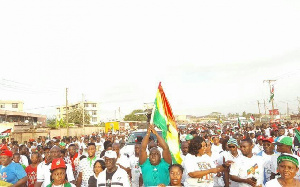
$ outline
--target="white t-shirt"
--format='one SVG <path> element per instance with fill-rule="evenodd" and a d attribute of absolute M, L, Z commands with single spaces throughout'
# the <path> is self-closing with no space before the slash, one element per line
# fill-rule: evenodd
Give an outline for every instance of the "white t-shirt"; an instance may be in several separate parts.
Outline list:
<path fill-rule="evenodd" d="M 223 152 L 222 145 L 221 143 L 219 146 L 217 146 L 213 144 L 211 148 L 212 153 L 214 153 L 219 154 L 222 150 Z"/>
<path fill-rule="evenodd" d="M 37 166 L 37 182 L 43 182 L 42 187 L 45 187 L 51 183 L 50 179 L 51 173 L 50 171 L 51 167 L 52 164 L 46 165 L 44 161 Z M 72 169 L 72 166 L 70 164 L 66 164 L 67 168 L 66 172 L 69 183 L 70 182 L 75 180 L 74 177 Z"/>
<path fill-rule="evenodd" d="M 120 158 L 118 158 L 116 164 L 119 164 L 125 168 L 130 168 L 130 162 L 129 158 L 125 155 L 120 155 Z"/>
<path fill-rule="evenodd" d="M 106 181 L 106 169 L 100 173 L 97 179 L 97 186 L 106 186 L 108 182 L 110 183 L 112 187 L 119 187 L 117 186 L 124 187 L 128 187 L 132 186 L 130 184 L 129 178 L 126 171 L 118 167 L 118 168 L 114 174 L 113 175 L 111 180 L 110 181 Z"/>
<path fill-rule="evenodd" d="M 131 179 L 132 185 L 133 186 L 139 186 L 139 179 L 141 172 L 141 170 L 139 164 L 139 157 L 133 156 L 131 156 L 130 159 L 130 165 L 132 180 Z"/>
<path fill-rule="evenodd" d="M 261 158 L 257 156 L 254 155 L 250 158 L 244 156 L 240 156 L 237 160 L 236 158 L 236 162 L 231 165 L 230 171 L 230 175 L 233 175 L 243 179 L 251 178 L 253 177 L 257 179 L 257 181 L 256 185 L 258 185 L 263 184 L 264 174 L 263 162 Z M 249 184 L 243 183 L 239 183 L 239 187 L 251 187 Z"/>
<path fill-rule="evenodd" d="M 28 160 L 28 158 L 24 155 L 20 155 L 20 164 L 22 164 L 26 166 L 27 167 L 29 165 Z"/>
<path fill-rule="evenodd" d="M 216 175 L 212 173 L 206 175 L 201 178 L 191 178 L 188 174 L 188 173 L 198 171 L 207 170 L 213 168 L 217 167 L 216 166 L 212 159 L 207 155 L 204 155 L 200 157 L 197 157 L 193 155 L 189 154 L 187 154 L 185 159 L 184 164 L 186 175 L 185 187 L 186 186 L 190 187 L 191 186 L 198 186 L 213 187 L 214 185 L 214 178 L 212 178 Z"/>
<path fill-rule="evenodd" d="M 224 182 L 222 175 L 221 177 L 218 177 L 216 174 L 214 177 L 214 187 L 221 187 L 225 185 Z M 223 151 L 219 154 L 215 152 L 214 153 L 213 151 L 211 156 L 208 155 L 212 160 L 216 166 L 220 165 L 218 163 L 218 161 L 221 154 L 222 156 L 224 151 Z"/>
<path fill-rule="evenodd" d="M 104 146 L 102 142 L 97 143 L 99 142 L 97 142 L 95 143 L 96 147 L 96 153 L 97 157 L 100 157 L 101 152 L 104 150 Z"/>
<path fill-rule="evenodd" d="M 254 146 L 252 150 L 252 153 L 256 155 L 257 154 L 263 150 L 263 147 L 258 144 L 254 144 Z"/>
<path fill-rule="evenodd" d="M 222 152 L 222 158 L 219 158 L 218 163 L 220 165 L 222 165 L 224 163 L 223 160 L 223 156 L 226 163 L 226 161 L 233 161 L 234 164 L 238 158 L 242 156 L 242 152 L 241 154 L 240 150 L 236 151 L 238 152 L 238 155 L 235 157 L 232 155 L 230 151 L 226 151 Z M 239 183 L 235 182 L 236 181 L 229 180 L 230 187 L 235 187 L 239 186 Z"/>
<path fill-rule="evenodd" d="M 87 186 L 89 178 L 94 174 L 93 167 L 94 169 L 94 164 L 97 160 L 101 160 L 95 156 L 94 159 L 91 160 L 89 157 L 85 158 L 84 158 L 80 161 L 79 166 L 78 173 L 82 172 L 82 182 L 81 186 L 83 187 Z"/>
<path fill-rule="evenodd" d="M 273 179 L 269 181 L 268 181 L 265 186 L 266 187 L 282 187 L 278 181 L 277 179 Z"/>
<path fill-rule="evenodd" d="M 270 163 L 272 156 L 273 155 L 267 155 L 263 150 L 261 153 L 261 157 L 260 155 L 256 155 L 259 156 L 263 159 L 264 171 L 265 176 L 264 179 L 266 182 L 270 180 L 271 174 L 271 161 Z"/>

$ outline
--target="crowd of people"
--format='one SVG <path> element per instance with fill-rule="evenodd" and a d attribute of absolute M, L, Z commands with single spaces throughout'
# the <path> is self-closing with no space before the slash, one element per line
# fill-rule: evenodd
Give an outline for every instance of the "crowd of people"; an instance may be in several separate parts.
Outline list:
<path fill-rule="evenodd" d="M 282 124 L 263 124 L 259 127 L 252 124 L 245 124 L 241 126 L 237 124 L 190 124 L 183 128 L 179 129 L 178 140 L 182 162 L 178 163 L 174 162 L 173 155 L 170 151 L 168 144 L 153 124 L 149 125 L 144 135 L 135 137 L 135 145 L 126 145 L 126 141 L 130 132 L 120 133 L 95 133 L 78 137 L 41 137 L 20 143 L 12 139 L 3 139 L 0 148 L 0 186 L 55 187 L 71 187 L 130 186 L 134 187 L 145 186 L 158 186 L 162 187 L 171 186 L 239 187 L 275 187 L 300 186 L 299 156 L 300 128 L 297 123 L 289 123 Z"/>

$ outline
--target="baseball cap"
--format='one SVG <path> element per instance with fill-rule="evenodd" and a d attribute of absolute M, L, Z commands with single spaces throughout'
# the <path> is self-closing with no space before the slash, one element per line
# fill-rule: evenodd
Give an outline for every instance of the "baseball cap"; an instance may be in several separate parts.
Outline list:
<path fill-rule="evenodd" d="M 190 134 L 188 134 L 185 139 L 188 141 L 189 140 L 193 139 L 194 137 Z"/>
<path fill-rule="evenodd" d="M 260 134 L 257 138 L 257 140 L 264 140 L 265 138 L 261 135 Z"/>
<path fill-rule="evenodd" d="M 274 139 L 271 137 L 270 137 L 263 138 L 263 141 L 267 141 L 271 143 L 274 143 Z"/>
<path fill-rule="evenodd" d="M 1 156 L 5 156 L 12 157 L 13 155 L 12 151 L 7 150 L 3 150 L 1 154 L 0 153 Z"/>
<path fill-rule="evenodd" d="M 111 158 L 117 158 L 117 155 L 115 151 L 109 150 L 110 151 L 106 151 L 104 157 Z"/>
<path fill-rule="evenodd" d="M 275 144 L 278 145 L 283 145 L 292 146 L 293 145 L 293 141 L 291 137 L 285 136 L 281 136 L 281 138 L 280 136 Z"/>
<path fill-rule="evenodd" d="M 3 150 L 8 150 L 8 148 L 5 144 L 1 144 L 3 145 L 0 145 L 0 149 Z"/>
<path fill-rule="evenodd" d="M 227 143 L 228 145 L 230 144 L 237 145 L 235 146 L 239 147 L 237 140 L 233 138 L 230 138 Z"/>
<path fill-rule="evenodd" d="M 59 169 L 62 168 L 66 168 L 66 165 L 63 159 L 62 158 L 59 158 L 55 159 L 52 161 L 51 170 Z"/>
<path fill-rule="evenodd" d="M 62 142 L 61 141 L 59 145 L 64 146 L 66 146 L 66 143 Z"/>

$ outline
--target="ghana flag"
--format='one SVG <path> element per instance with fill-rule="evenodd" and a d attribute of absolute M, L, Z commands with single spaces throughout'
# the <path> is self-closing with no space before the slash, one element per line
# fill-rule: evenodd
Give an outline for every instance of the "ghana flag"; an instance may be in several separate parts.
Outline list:
<path fill-rule="evenodd" d="M 155 100 L 151 118 L 151 123 L 158 127 L 158 128 L 162 130 L 162 135 L 164 139 L 168 145 L 171 153 L 173 163 L 176 163 L 181 164 L 182 160 L 180 154 L 177 125 L 176 125 L 174 116 L 173 115 L 171 107 L 166 97 L 160 82 L 158 88 L 158 89 Z"/>

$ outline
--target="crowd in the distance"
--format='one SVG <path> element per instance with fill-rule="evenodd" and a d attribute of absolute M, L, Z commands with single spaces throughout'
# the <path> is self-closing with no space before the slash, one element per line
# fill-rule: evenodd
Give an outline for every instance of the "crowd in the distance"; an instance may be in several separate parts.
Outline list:
<path fill-rule="evenodd" d="M 51 138 L 40 137 L 36 140 L 32 139 L 21 144 L 13 139 L 3 139 L 0 148 L 0 186 L 57 187 L 62 186 L 67 187 L 130 186 L 134 187 L 143 186 L 205 186 L 212 187 L 216 186 L 251 187 L 273 187 L 300 186 L 299 156 L 300 128 L 297 123 L 289 123 L 282 124 L 263 124 L 259 127 L 252 124 L 246 124 L 240 127 L 235 124 L 223 124 L 219 125 L 205 124 L 190 124 L 179 130 L 179 136 L 180 154 L 183 161 L 179 163 L 175 163 L 167 143 L 160 134 L 158 129 L 150 125 L 145 133 L 136 137 L 134 145 L 125 145 L 126 141 L 130 132 L 126 131 L 119 133 L 96 133 L 79 137 L 55 137 Z"/>

